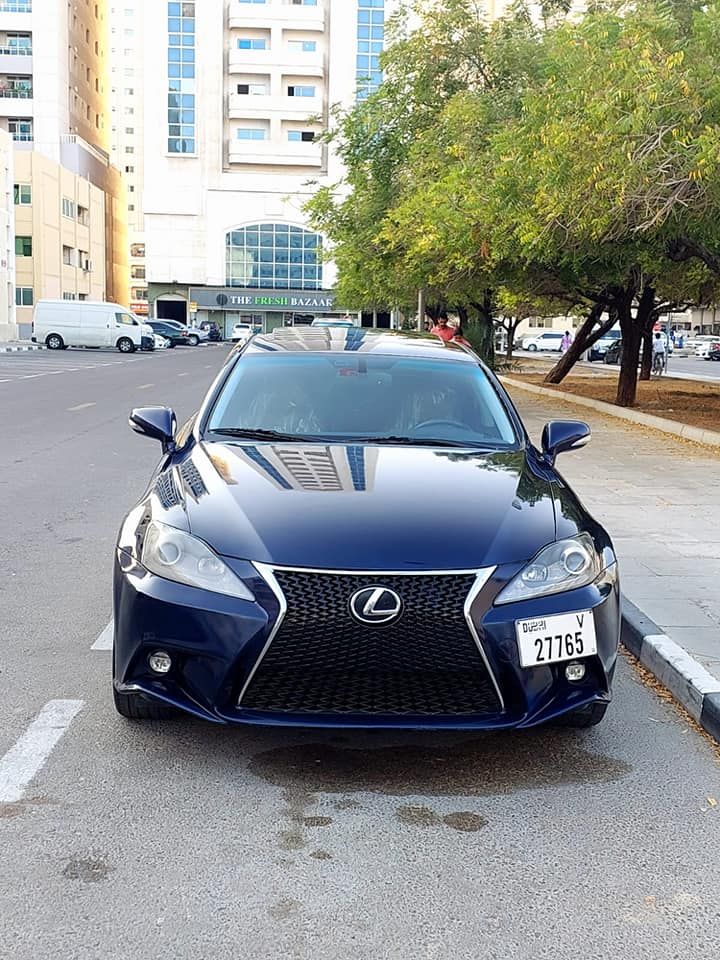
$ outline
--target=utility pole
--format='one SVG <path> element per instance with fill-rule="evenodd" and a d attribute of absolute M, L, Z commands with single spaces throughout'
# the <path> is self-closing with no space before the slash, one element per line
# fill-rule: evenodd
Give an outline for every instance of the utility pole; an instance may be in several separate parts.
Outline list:
<path fill-rule="evenodd" d="M 418 311 L 417 328 L 420 332 L 424 330 L 425 310 L 425 293 L 423 288 L 418 291 Z"/>

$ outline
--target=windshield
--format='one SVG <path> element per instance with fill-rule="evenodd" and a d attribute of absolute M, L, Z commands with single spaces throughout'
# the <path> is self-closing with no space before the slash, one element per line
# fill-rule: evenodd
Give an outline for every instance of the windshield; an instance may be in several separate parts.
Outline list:
<path fill-rule="evenodd" d="M 519 444 L 512 422 L 487 376 L 477 364 L 406 357 L 361 356 L 348 354 L 294 354 L 244 357 L 235 367 L 215 403 L 205 429 L 211 433 L 255 439 L 266 439 L 406 443 L 420 443 L 504 449 Z"/>

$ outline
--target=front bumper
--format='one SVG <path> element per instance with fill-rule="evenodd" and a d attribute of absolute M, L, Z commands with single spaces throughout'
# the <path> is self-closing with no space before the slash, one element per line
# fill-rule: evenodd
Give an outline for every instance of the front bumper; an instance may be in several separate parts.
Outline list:
<path fill-rule="evenodd" d="M 114 615 L 115 619 L 114 684 L 119 691 L 140 693 L 216 723 L 334 727 L 427 729 L 491 729 L 535 726 L 592 702 L 609 702 L 620 634 L 620 596 L 616 565 L 611 565 L 593 585 L 555 596 L 494 607 L 491 601 L 519 568 L 498 568 L 474 595 L 466 612 L 500 697 L 497 709 L 474 716 L 467 715 L 292 712 L 285 710 L 257 710 L 242 706 L 241 696 L 273 638 L 273 629 L 283 611 L 282 598 L 252 565 L 226 559 L 252 590 L 257 602 L 238 600 L 168 581 L 150 574 L 128 554 L 118 550 L 114 576 Z M 598 654 L 585 658 L 586 674 L 582 681 L 572 683 L 565 678 L 564 663 L 528 668 L 520 667 L 514 623 L 516 619 L 527 619 L 581 610 L 593 610 Z M 147 656 L 159 649 L 169 652 L 174 666 L 165 677 L 151 673 Z"/>

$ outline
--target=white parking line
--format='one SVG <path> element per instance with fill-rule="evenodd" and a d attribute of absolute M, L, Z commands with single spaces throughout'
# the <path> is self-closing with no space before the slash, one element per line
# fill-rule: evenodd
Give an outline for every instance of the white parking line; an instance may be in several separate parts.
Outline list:
<path fill-rule="evenodd" d="M 155 385 L 152 383 L 148 383 L 146 384 L 140 385 L 136 388 L 140 390 L 151 388 Z"/>
<path fill-rule="evenodd" d="M 47 703 L 17 742 L 0 760 L 0 803 L 16 803 L 21 800 L 27 787 L 43 766 L 74 718 L 84 705 L 83 700 L 54 700 Z"/>
<path fill-rule="evenodd" d="M 90 648 L 93 650 L 111 650 L 113 645 L 113 621 L 112 618 L 95 641 Z"/>
<path fill-rule="evenodd" d="M 70 412 L 77 411 L 95 406 L 97 402 L 86 402 L 66 409 Z"/>
<path fill-rule="evenodd" d="M 178 377 L 182 377 L 190 375 L 187 373 L 189 372 L 182 372 L 177 374 Z"/>

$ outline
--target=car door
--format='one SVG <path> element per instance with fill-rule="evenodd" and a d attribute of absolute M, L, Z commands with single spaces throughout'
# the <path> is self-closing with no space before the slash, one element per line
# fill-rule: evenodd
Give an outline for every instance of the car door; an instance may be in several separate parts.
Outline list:
<path fill-rule="evenodd" d="M 107 323 L 105 315 L 99 310 L 78 303 L 77 308 L 77 319 L 79 327 L 79 341 L 83 346 L 96 347 L 107 345 L 109 333 L 107 329 Z"/>

